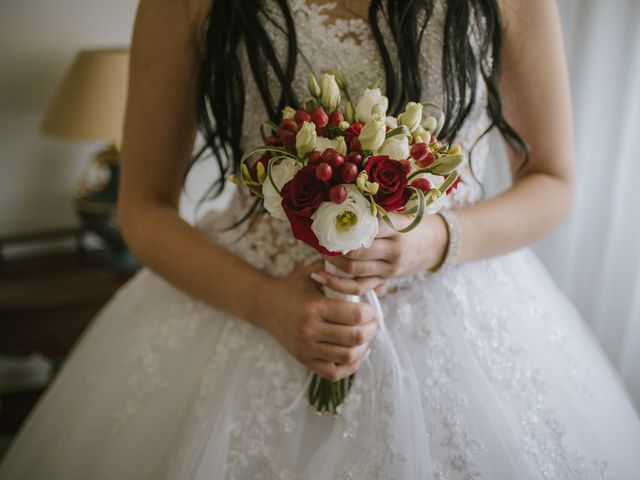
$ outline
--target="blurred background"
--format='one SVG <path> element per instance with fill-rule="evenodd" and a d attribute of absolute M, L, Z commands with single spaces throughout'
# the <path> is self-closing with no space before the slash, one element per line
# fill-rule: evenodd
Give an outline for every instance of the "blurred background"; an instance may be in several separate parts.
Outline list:
<path fill-rule="evenodd" d="M 42 0 L 0 0 L 0 453 L 92 317 L 107 300 L 138 268 L 114 238 L 113 196 L 117 181 L 117 136 L 111 133 L 125 99 L 120 82 L 126 77 L 126 60 L 137 0 L 64 0 L 50 3 Z M 562 20 L 572 92 L 578 172 L 578 196 L 567 223 L 534 248 L 564 292 L 583 315 L 640 408 L 640 187 L 640 23 L 640 3 L 636 0 L 557 0 Z M 186 218 L 192 219 L 193 203 L 201 186 L 194 179 L 215 176 L 212 165 L 200 165 L 193 173 L 181 209 Z M 499 141 L 495 139 L 495 157 L 487 187 L 494 194 L 509 184 Z M 71 105 L 67 92 L 86 92 L 79 105 Z"/>

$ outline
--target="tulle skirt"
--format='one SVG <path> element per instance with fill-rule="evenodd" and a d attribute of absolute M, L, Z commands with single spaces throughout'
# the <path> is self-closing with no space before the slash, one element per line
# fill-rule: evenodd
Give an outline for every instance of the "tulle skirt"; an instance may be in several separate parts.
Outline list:
<path fill-rule="evenodd" d="M 93 321 L 22 428 L 0 467 L 0 478 L 25 480 L 124 479 L 532 479 L 640 479 L 640 421 L 620 380 L 575 309 L 558 290 L 531 250 L 523 249 L 504 256 L 465 264 L 442 274 L 420 274 L 400 282 L 380 300 L 386 329 L 373 340 L 371 353 L 357 374 L 352 388 L 336 416 L 318 416 L 305 397 L 310 373 L 289 355 L 265 331 L 190 298 L 145 268 L 116 294 Z"/>

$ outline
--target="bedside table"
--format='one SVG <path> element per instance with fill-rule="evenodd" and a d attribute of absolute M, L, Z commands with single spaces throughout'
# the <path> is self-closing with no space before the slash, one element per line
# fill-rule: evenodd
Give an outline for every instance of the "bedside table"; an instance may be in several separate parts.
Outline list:
<path fill-rule="evenodd" d="M 4 261 L 0 266 L 0 355 L 22 357 L 38 352 L 52 361 L 55 372 L 88 324 L 107 301 L 132 275 L 114 272 L 109 266 L 107 253 L 103 251 L 85 251 L 81 249 L 75 252 L 65 252 L 30 258 Z M 14 433 L 44 390 L 41 386 L 37 389 L 0 392 L 0 434 Z"/>

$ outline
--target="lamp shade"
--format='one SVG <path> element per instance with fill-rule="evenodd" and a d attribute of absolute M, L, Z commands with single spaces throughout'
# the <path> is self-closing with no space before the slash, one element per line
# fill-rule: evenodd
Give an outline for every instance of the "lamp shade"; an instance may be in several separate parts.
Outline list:
<path fill-rule="evenodd" d="M 75 140 L 103 140 L 120 145 L 122 135 L 128 78 L 128 51 L 124 49 L 85 50 L 78 54 L 57 93 L 41 125 L 42 131 L 52 135 Z"/>

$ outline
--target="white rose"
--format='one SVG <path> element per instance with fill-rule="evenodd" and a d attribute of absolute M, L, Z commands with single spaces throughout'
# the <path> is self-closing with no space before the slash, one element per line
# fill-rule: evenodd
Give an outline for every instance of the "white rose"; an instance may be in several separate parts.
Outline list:
<path fill-rule="evenodd" d="M 279 191 L 284 185 L 292 179 L 301 167 L 299 163 L 293 158 L 287 157 L 271 167 L 271 176 Z M 287 218 L 281 205 L 282 197 L 275 188 L 268 176 L 262 186 L 262 190 L 264 197 L 264 207 L 274 217 L 285 221 Z"/>
<path fill-rule="evenodd" d="M 378 222 L 376 217 L 372 215 L 369 201 L 360 193 L 354 184 L 345 185 L 347 192 L 347 198 L 343 203 L 323 202 L 312 217 L 313 222 L 311 227 L 319 241 L 320 245 L 332 252 L 340 252 L 344 254 L 352 250 L 370 247 L 378 231 Z"/>
<path fill-rule="evenodd" d="M 296 149 L 299 156 L 304 157 L 314 150 L 316 147 L 316 141 L 317 137 L 316 132 L 316 127 L 314 123 L 305 121 L 302 127 L 298 132 L 296 138 Z"/>
<path fill-rule="evenodd" d="M 413 102 L 409 102 L 406 106 L 405 111 L 398 116 L 398 123 L 407 127 L 411 133 L 416 127 L 420 126 L 420 122 L 422 118 L 423 112 L 423 105 L 419 103 Z"/>
<path fill-rule="evenodd" d="M 366 89 L 363 95 L 356 106 L 356 111 L 355 111 L 357 120 L 363 124 L 369 122 L 372 118 L 373 114 L 377 113 L 384 118 L 388 107 L 388 101 L 387 97 L 382 95 L 379 88 L 373 89 Z"/>
<path fill-rule="evenodd" d="M 321 79 L 321 97 L 320 102 L 328 112 L 334 112 L 340 103 L 341 97 L 340 89 L 334 75 L 325 73 Z"/>
<path fill-rule="evenodd" d="M 378 155 L 387 155 L 394 160 L 403 160 L 408 159 L 410 155 L 409 140 L 405 135 L 396 135 L 386 140 L 376 153 Z"/>
<path fill-rule="evenodd" d="M 374 151 L 378 150 L 385 141 L 386 134 L 384 117 L 376 114 L 372 117 L 370 121 L 365 124 L 358 138 L 363 150 Z"/>

